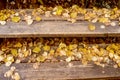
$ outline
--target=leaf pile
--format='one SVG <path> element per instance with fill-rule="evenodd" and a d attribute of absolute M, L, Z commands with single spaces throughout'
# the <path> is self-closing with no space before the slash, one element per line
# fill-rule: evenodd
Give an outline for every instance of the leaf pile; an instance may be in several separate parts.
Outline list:
<path fill-rule="evenodd" d="M 120 2 L 120 0 L 8 0 L 7 5 L 6 3 L 7 7 L 8 8 L 13 9 L 28 8 L 37 8 L 41 5 L 47 6 L 51 7 L 50 6 L 54 7 L 60 5 L 63 7 L 70 7 L 75 4 L 81 7 L 86 8 L 98 7 L 101 8 L 108 8 L 119 7 L 120 8 L 119 6 Z M 5 4 L 5 1 L 4 2 Z"/>
<path fill-rule="evenodd" d="M 113 66 L 115 66 L 120 67 L 120 38 L 116 38 L 118 37 L 114 38 L 31 38 L 9 39 L 3 39 L 3 40 L 0 45 L 0 64 L 6 63 L 6 66 L 10 66 L 13 63 L 32 62 L 32 63 L 43 62 L 54 62 L 63 61 L 70 62 L 75 60 L 79 60 L 80 61 L 85 65 L 86 65 L 91 62 L 92 62 L 95 64 L 103 67 L 109 64 L 111 64 L 111 62 L 114 62 Z"/>

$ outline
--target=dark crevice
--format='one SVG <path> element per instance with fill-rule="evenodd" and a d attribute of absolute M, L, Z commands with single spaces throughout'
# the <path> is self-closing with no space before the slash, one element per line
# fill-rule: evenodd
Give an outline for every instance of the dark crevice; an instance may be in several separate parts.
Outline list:
<path fill-rule="evenodd" d="M 53 7 L 59 5 L 63 6 L 64 7 L 69 7 L 73 5 L 77 5 L 81 7 L 88 8 L 96 7 L 103 8 L 110 8 L 119 7 L 120 9 L 120 7 L 119 3 L 120 5 L 120 0 L 1 0 L 0 3 L 0 9 L 22 9 L 29 8 L 27 9 L 32 8 L 37 8 L 41 5 L 47 6 L 49 7 Z"/>

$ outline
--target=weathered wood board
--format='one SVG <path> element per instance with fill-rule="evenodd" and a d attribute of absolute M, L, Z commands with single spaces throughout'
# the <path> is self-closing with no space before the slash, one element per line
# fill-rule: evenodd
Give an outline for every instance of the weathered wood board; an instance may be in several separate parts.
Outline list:
<path fill-rule="evenodd" d="M 90 23 L 91 22 L 83 21 L 77 21 L 76 23 L 72 23 L 67 21 L 61 21 L 57 20 L 57 21 L 50 20 L 46 21 L 48 20 L 42 20 L 44 21 L 37 22 L 33 22 L 33 24 L 29 25 L 24 21 L 18 22 L 20 23 L 7 22 L 7 24 L 3 26 L 1 24 L 0 27 L 0 38 L 15 37 L 116 37 L 114 36 L 119 37 L 120 35 L 120 26 L 117 26 L 119 25 L 112 27 L 114 26 L 108 26 L 105 28 L 104 29 L 100 28 L 100 25 L 102 25 L 102 23 L 94 23 L 95 27 L 96 25 L 96 30 L 92 31 L 89 30 L 88 26 Z"/>
<path fill-rule="evenodd" d="M 84 16 L 79 15 L 77 18 L 77 21 L 74 23 L 69 22 L 62 17 L 58 16 L 45 17 L 44 15 L 39 15 L 42 19 L 43 20 L 38 22 L 36 21 L 35 20 L 33 16 L 32 17 L 34 21 L 33 24 L 29 25 L 27 25 L 26 21 L 25 23 L 24 17 L 20 15 L 21 19 L 22 20 L 18 23 L 14 23 L 10 21 L 8 21 L 6 25 L 0 25 L 0 38 L 4 38 L 21 37 L 113 37 L 117 36 L 115 37 L 120 37 L 120 26 L 118 24 L 120 22 L 115 21 L 117 24 L 117 25 L 113 27 L 114 26 L 106 26 L 106 28 L 102 28 L 99 26 L 103 25 L 103 23 L 95 22 L 97 23 L 92 23 L 88 21 L 84 21 L 83 19 Z M 88 27 L 89 24 L 93 24 L 97 27 L 96 28 L 94 31 L 90 31 Z M 26 9 L 24 10 L 27 15 L 32 15 L 32 11 L 34 10 L 31 9 Z M 19 12 L 21 10 L 17 9 L 19 10 L 14 10 Z"/>
<path fill-rule="evenodd" d="M 83 79 L 100 78 L 119 78 L 120 76 L 120 68 L 113 68 L 113 66 L 109 65 L 105 66 L 104 68 L 102 67 L 91 64 L 85 65 L 87 66 L 83 65 L 82 65 L 80 61 L 75 61 L 71 62 L 73 65 L 72 67 L 68 66 L 68 63 L 64 62 L 50 63 L 42 63 L 38 66 L 40 67 L 36 69 L 33 68 L 33 64 L 35 63 L 25 63 L 15 64 L 11 65 L 16 67 L 16 72 L 18 72 L 20 74 L 21 78 L 21 80 L 42 80 L 40 79 L 45 80 L 43 79 L 52 80 L 60 79 L 58 80 L 69 79 Z M 0 79 L 3 80 L 11 80 L 10 78 L 6 78 L 3 76 L 5 72 L 9 70 L 11 68 L 9 67 L 5 67 L 5 65 L 1 65 L 3 66 L 0 66 Z"/>

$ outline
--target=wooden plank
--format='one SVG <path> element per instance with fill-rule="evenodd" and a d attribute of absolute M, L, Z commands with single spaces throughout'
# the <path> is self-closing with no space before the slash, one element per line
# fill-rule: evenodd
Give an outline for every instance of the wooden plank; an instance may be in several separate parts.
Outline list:
<path fill-rule="evenodd" d="M 28 63 L 30 64 L 26 63 L 15 64 L 11 65 L 16 67 L 16 71 L 14 72 L 18 72 L 20 74 L 21 78 L 21 80 L 29 80 L 48 79 L 53 80 L 60 79 L 61 80 L 66 79 L 82 79 L 99 78 L 116 78 L 120 77 L 120 68 L 114 68 L 110 65 L 105 66 L 104 68 L 102 67 L 91 64 L 89 64 L 85 66 L 86 65 L 81 65 L 81 62 L 77 61 L 74 61 L 70 63 L 74 65 L 72 67 L 68 66 L 68 63 L 64 62 L 52 63 L 40 63 L 39 68 L 35 69 L 33 68 L 33 64 L 35 63 Z M 11 68 L 9 67 L 5 67 L 5 65 L 1 65 L 3 66 L 0 66 L 0 78 L 3 80 L 10 80 L 10 78 L 6 78 L 3 76 L 5 72 L 9 70 Z"/>
<path fill-rule="evenodd" d="M 92 22 L 84 21 L 82 17 L 82 16 L 79 15 L 77 18 L 77 22 L 76 23 L 72 23 L 65 20 L 62 17 L 58 16 L 46 17 L 42 15 L 40 15 L 42 19 L 42 21 L 40 22 L 33 21 L 35 22 L 31 25 L 27 25 L 25 22 L 23 17 L 21 15 L 22 21 L 18 23 L 7 22 L 7 25 L 2 26 L 1 24 L 0 27 L 0 38 L 22 37 L 115 37 L 113 36 L 119 37 L 120 35 L 120 29 L 119 25 L 117 25 L 114 27 L 110 26 L 105 28 L 106 29 L 102 29 L 101 30 L 100 25 L 104 25 L 101 23 L 94 23 L 95 27 L 96 25 L 96 29 L 95 31 L 91 31 L 88 29 L 88 25 Z M 33 9 L 26 9 L 23 11 L 25 11 L 27 15 L 31 15 Z M 17 11 L 19 12 L 20 10 L 18 9 Z M 116 23 L 118 23 L 117 20 Z M 33 18 L 34 20 L 34 17 Z"/>
<path fill-rule="evenodd" d="M 27 23 L 23 21 L 22 21 L 18 23 L 9 22 L 5 25 L 4 26 L 0 25 L 0 38 L 13 37 L 116 37 L 114 36 L 119 37 L 120 35 L 120 27 L 118 25 L 113 27 L 114 26 L 109 26 L 103 29 L 99 27 L 101 26 L 99 25 L 102 25 L 102 23 L 94 23 L 95 27 L 96 25 L 96 30 L 92 31 L 91 32 L 88 28 L 88 24 L 89 26 L 90 22 L 84 21 L 77 21 L 76 23 L 72 23 L 65 21 L 47 21 L 35 22 L 31 25 L 27 25 Z"/>

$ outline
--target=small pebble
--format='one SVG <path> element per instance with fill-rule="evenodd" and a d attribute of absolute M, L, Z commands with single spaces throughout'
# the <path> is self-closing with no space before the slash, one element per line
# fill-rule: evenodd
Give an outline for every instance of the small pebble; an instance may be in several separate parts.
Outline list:
<path fill-rule="evenodd" d="M 69 58 L 66 58 L 66 62 L 70 62 L 72 60 L 71 57 L 67 57 Z"/>
<path fill-rule="evenodd" d="M 92 61 L 97 61 L 99 59 L 95 56 L 93 56 L 92 59 Z"/>
<path fill-rule="evenodd" d="M 34 69 L 38 69 L 40 64 L 41 63 L 34 63 L 33 66 Z"/>
<path fill-rule="evenodd" d="M 17 12 L 13 15 L 18 16 L 19 16 L 19 13 Z"/>
<path fill-rule="evenodd" d="M 45 17 L 50 17 L 51 15 L 51 11 L 46 11 L 45 13 Z"/>
<path fill-rule="evenodd" d="M 13 65 L 10 69 L 11 71 L 15 71 L 16 67 L 14 66 Z"/>
<path fill-rule="evenodd" d="M 112 26 L 116 26 L 116 23 L 115 22 L 111 22 L 110 25 Z"/>
<path fill-rule="evenodd" d="M 106 71 L 102 71 L 103 75 L 105 72 Z"/>
<path fill-rule="evenodd" d="M 115 65 L 112 67 L 117 68 L 118 68 L 118 65 Z"/>
<path fill-rule="evenodd" d="M 27 20 L 31 19 L 32 17 L 30 15 L 26 15 L 25 18 Z"/>
<path fill-rule="evenodd" d="M 71 16 L 67 13 L 63 13 L 63 17 L 68 18 Z"/>
<path fill-rule="evenodd" d="M 76 19 L 66 19 L 70 22 L 75 23 L 76 21 Z"/>
<path fill-rule="evenodd" d="M 90 22 L 95 23 L 99 20 L 96 18 L 94 19 Z"/>
<path fill-rule="evenodd" d="M 78 53 L 74 55 L 80 59 L 82 58 L 82 57 L 81 53 Z"/>
<path fill-rule="evenodd" d="M 5 63 L 5 66 L 9 66 L 13 63 L 10 61 L 9 61 Z"/>
<path fill-rule="evenodd" d="M 116 63 L 120 64 L 120 60 L 116 60 Z"/>
<path fill-rule="evenodd" d="M 42 56 L 47 57 L 48 53 L 49 52 L 44 52 L 42 55 Z"/>
<path fill-rule="evenodd" d="M 22 61 L 18 59 L 14 62 L 16 63 L 20 63 Z"/>
<path fill-rule="evenodd" d="M 74 65 L 72 63 L 68 63 L 68 67 L 72 67 Z"/>
<path fill-rule="evenodd" d="M 114 54 L 114 58 L 117 59 L 119 59 L 119 56 L 116 54 Z"/>
<path fill-rule="evenodd" d="M 30 25 L 34 22 L 33 21 L 32 19 L 29 19 L 25 21 L 28 23 L 26 24 Z"/>
<path fill-rule="evenodd" d="M 0 21 L 1 26 L 2 25 L 5 25 L 6 23 L 6 21 Z"/>
<path fill-rule="evenodd" d="M 54 15 L 56 15 L 56 12 L 51 13 Z"/>
<path fill-rule="evenodd" d="M 103 29 L 105 28 L 105 25 L 101 25 L 100 28 Z"/>
<path fill-rule="evenodd" d="M 104 69 L 105 65 L 106 64 L 101 64 L 101 68 L 102 66 Z"/>
<path fill-rule="evenodd" d="M 110 17 L 110 14 L 105 14 L 105 16 L 106 18 Z"/>

